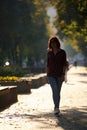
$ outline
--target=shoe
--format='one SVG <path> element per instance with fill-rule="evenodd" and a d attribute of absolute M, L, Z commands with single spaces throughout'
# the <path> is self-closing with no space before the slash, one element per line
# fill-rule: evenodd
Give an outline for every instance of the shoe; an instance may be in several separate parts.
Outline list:
<path fill-rule="evenodd" d="M 57 115 L 59 115 L 60 112 L 58 108 L 55 108 L 54 110 L 54 114 Z"/>

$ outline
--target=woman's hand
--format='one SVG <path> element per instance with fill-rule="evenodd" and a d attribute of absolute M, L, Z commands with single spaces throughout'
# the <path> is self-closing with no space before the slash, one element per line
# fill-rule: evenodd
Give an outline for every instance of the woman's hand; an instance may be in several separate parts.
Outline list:
<path fill-rule="evenodd" d="M 62 81 L 65 81 L 65 75 L 61 75 L 60 80 L 60 81 L 64 82 Z"/>

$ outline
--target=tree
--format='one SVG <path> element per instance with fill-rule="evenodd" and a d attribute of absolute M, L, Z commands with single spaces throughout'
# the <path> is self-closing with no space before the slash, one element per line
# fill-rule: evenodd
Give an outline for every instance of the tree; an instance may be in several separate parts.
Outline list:
<path fill-rule="evenodd" d="M 26 60 L 27 59 L 36 59 L 41 60 L 39 59 L 45 58 L 45 53 L 47 45 L 46 46 L 47 42 L 46 41 L 48 36 L 47 35 L 47 27 L 46 22 L 47 24 L 47 18 L 46 14 L 45 5 L 46 3 L 42 0 L 32 0 L 34 1 L 28 0 L 8 0 L 10 1 L 5 0 L 1 0 L 0 9 L 0 48 L 0 65 L 3 65 L 6 59 L 9 60 L 13 64 L 17 64 L 21 65 L 22 61 Z M 43 48 L 41 51 L 41 47 L 43 46 Z M 42 4 L 43 6 L 45 8 L 42 8 Z"/>
<path fill-rule="evenodd" d="M 65 38 L 70 38 L 71 40 L 72 47 L 77 51 L 79 50 L 80 51 L 85 55 L 87 56 L 87 54 L 85 50 L 86 50 L 87 46 L 87 14 L 86 16 L 87 12 L 87 0 L 81 1 L 83 0 L 69 0 L 71 1 L 65 0 L 61 0 L 55 1 L 57 0 L 51 0 L 51 4 L 54 5 L 57 11 L 57 14 L 55 24 L 58 30 L 58 34 L 62 39 Z"/>

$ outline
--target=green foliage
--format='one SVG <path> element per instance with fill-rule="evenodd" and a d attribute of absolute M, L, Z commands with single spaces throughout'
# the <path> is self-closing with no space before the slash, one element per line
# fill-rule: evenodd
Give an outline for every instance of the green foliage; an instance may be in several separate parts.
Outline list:
<path fill-rule="evenodd" d="M 5 67 L 0 67 L 0 76 L 15 76 L 19 77 L 24 76 L 24 71 L 18 66 L 3 66 Z"/>
<path fill-rule="evenodd" d="M 76 51 L 80 51 L 85 55 L 87 56 L 86 50 L 87 48 L 87 0 L 76 0 L 78 1 L 74 0 L 61 0 L 55 1 L 57 0 L 51 0 L 51 4 L 54 5 L 57 11 L 56 21 L 55 22 L 55 26 L 57 27 L 58 31 L 58 35 L 62 38 L 67 38 L 65 39 L 70 38 L 71 40 L 70 44 L 74 44 L 74 41 L 77 41 L 74 46 L 74 48 Z"/>
<path fill-rule="evenodd" d="M 45 5 L 46 5 L 44 1 L 42 0 L 32 0 L 34 1 L 28 0 L 1 0 L 0 5 L 0 58 L 0 65 L 3 65 L 6 59 L 10 59 L 8 60 L 12 63 L 10 64 L 16 64 L 21 65 L 23 61 L 25 61 L 26 57 L 29 61 L 29 59 L 37 59 L 38 57 L 38 60 L 46 58 L 45 57 L 45 53 L 47 46 L 47 37 L 48 39 L 47 32 L 47 26 L 46 24 L 48 20 L 46 19 L 48 19 L 46 15 Z M 43 46 L 43 50 L 41 52 L 41 48 L 39 48 Z M 43 9 L 42 7 L 43 5 Z"/>

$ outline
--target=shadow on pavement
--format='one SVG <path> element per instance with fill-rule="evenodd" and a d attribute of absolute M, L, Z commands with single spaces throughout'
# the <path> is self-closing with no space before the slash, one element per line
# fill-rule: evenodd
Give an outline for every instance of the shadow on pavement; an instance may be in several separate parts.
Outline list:
<path fill-rule="evenodd" d="M 75 108 L 64 110 L 63 109 L 62 114 L 60 118 L 58 118 L 59 122 L 58 125 L 62 126 L 64 129 L 65 130 L 69 130 L 67 129 L 72 130 L 87 130 L 87 106 L 79 108 Z M 69 128 L 66 127 L 69 126 Z"/>
<path fill-rule="evenodd" d="M 77 72 L 73 73 L 73 75 L 85 76 L 86 78 L 87 74 L 87 73 L 82 72 L 84 73 L 82 73 L 78 72 L 80 73 L 75 73 Z M 71 74 L 72 76 L 72 73 Z"/>
<path fill-rule="evenodd" d="M 41 112 L 35 113 L 33 112 L 29 114 L 30 113 L 25 114 L 27 113 L 22 114 L 22 112 L 20 115 L 20 113 L 9 115 L 10 114 L 6 114 L 6 118 L 7 117 L 10 119 L 19 118 L 25 120 L 23 119 L 27 119 L 30 123 L 31 121 L 33 126 L 34 123 L 38 123 L 38 128 L 42 129 L 40 128 L 46 129 L 50 127 L 51 129 L 52 127 L 55 128 L 60 127 L 64 129 L 65 130 L 87 130 L 87 106 L 83 107 L 77 108 L 75 108 L 64 110 L 61 111 L 61 113 L 60 117 L 55 117 L 55 116 L 51 111 L 50 113 L 43 111 L 45 112 Z"/>
<path fill-rule="evenodd" d="M 85 84 L 87 84 L 87 81 L 78 81 Z"/>

